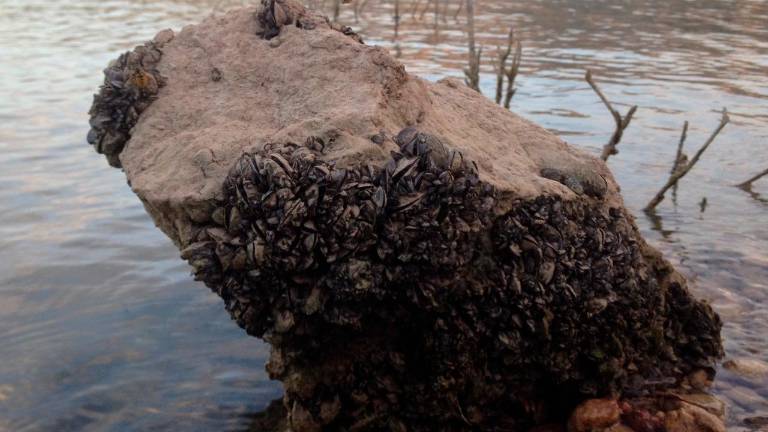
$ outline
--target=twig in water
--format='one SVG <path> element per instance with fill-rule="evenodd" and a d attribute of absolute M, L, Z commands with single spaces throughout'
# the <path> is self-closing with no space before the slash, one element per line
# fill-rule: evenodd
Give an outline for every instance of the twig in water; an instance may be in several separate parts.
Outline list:
<path fill-rule="evenodd" d="M 418 18 L 420 21 L 423 20 L 425 15 L 429 9 L 430 5 L 432 4 L 433 0 L 427 0 L 424 6 L 419 13 L 419 18 Z"/>
<path fill-rule="evenodd" d="M 647 205 L 643 210 L 647 213 L 651 213 L 659 203 L 663 201 L 665 193 L 672 187 L 692 169 L 699 160 L 703 154 L 730 120 L 726 109 L 724 107 L 722 114 L 721 120 L 718 126 L 706 142 L 696 153 L 690 161 L 681 166 L 675 171 L 671 173 L 669 178 L 665 184 L 661 189 Z"/>
<path fill-rule="evenodd" d="M 634 114 L 637 109 L 637 105 L 632 106 L 625 116 L 623 118 L 620 113 L 614 109 L 592 78 L 591 71 L 587 70 L 585 76 L 586 81 L 587 81 L 600 98 L 612 115 L 616 124 L 615 130 L 609 141 L 604 147 L 600 158 L 605 161 L 612 155 L 618 154 L 617 146 L 622 138 L 624 130 L 627 128 Z"/>
<path fill-rule="evenodd" d="M 338 22 L 338 19 L 340 14 L 341 4 L 341 0 L 335 0 L 334 3 L 333 22 Z"/>
<path fill-rule="evenodd" d="M 453 17 L 454 21 L 458 21 L 458 17 L 462 11 L 464 6 L 465 0 L 460 0 L 459 3 L 459 5 L 455 12 Z"/>
<path fill-rule="evenodd" d="M 753 183 L 763 177 L 767 175 L 768 175 L 768 169 L 767 169 L 746 180 L 746 181 L 736 185 L 736 187 L 738 187 L 745 190 L 750 190 Z"/>
<path fill-rule="evenodd" d="M 439 26 L 440 4 L 440 0 L 432 0 L 432 1 L 434 5 L 434 30 L 435 34 L 438 34 L 439 30 Z M 429 6 L 429 2 L 428 5 L 426 6 Z M 427 9 L 426 7 L 425 10 Z"/>
<path fill-rule="evenodd" d="M 394 37 L 396 41 L 398 39 L 399 31 L 399 24 L 401 19 L 400 12 L 400 0 L 394 0 L 394 14 L 393 18 L 394 22 Z"/>
<path fill-rule="evenodd" d="M 468 86 L 476 91 L 480 92 L 479 83 L 480 61 L 482 52 L 482 48 L 476 50 L 475 43 L 474 8 L 474 0 L 466 0 L 467 12 L 468 42 L 469 49 L 468 52 L 468 68 L 464 69 L 465 78 L 465 82 Z"/>
<path fill-rule="evenodd" d="M 688 121 L 685 121 L 683 127 L 682 133 L 678 144 L 677 151 L 674 163 L 672 168 L 669 174 L 674 174 L 680 167 L 685 165 L 687 161 L 687 156 L 683 153 L 683 149 L 684 143 L 687 137 L 687 132 L 689 125 Z"/>
<path fill-rule="evenodd" d="M 447 23 L 448 22 L 447 18 L 449 6 L 449 2 L 444 0 L 444 2 L 442 12 L 442 21 L 443 23 Z"/>
<path fill-rule="evenodd" d="M 411 19 L 415 19 L 418 9 L 421 4 L 421 0 L 416 0 L 413 4 L 411 11 Z"/>
<path fill-rule="evenodd" d="M 689 124 L 688 121 L 685 121 L 680 139 L 678 145 L 674 163 L 670 172 L 670 174 L 673 174 L 683 167 L 684 167 L 688 160 L 687 155 L 683 153 L 683 149 L 684 143 L 687 137 L 687 132 Z M 675 204 L 677 203 L 677 184 L 675 184 L 672 189 L 672 199 Z"/>
<path fill-rule="evenodd" d="M 504 108 L 509 108 L 513 97 L 516 91 L 514 84 L 519 68 L 521 59 L 522 51 L 521 45 L 519 41 L 516 37 L 512 27 L 509 32 L 507 47 L 503 51 L 499 46 L 498 53 L 497 76 L 496 99 L 497 104 L 503 104 Z M 513 46 L 515 50 L 513 57 L 511 66 L 507 69 L 507 64 L 509 57 L 512 53 Z M 506 77 L 507 83 L 506 95 L 504 93 L 504 81 Z"/>
<path fill-rule="evenodd" d="M 364 10 L 367 5 L 369 0 L 355 0 L 354 7 L 354 16 L 355 22 L 358 22 L 360 16 L 362 16 Z"/>
<path fill-rule="evenodd" d="M 513 56 L 511 66 L 506 70 L 507 86 L 504 102 L 504 107 L 509 109 L 511 104 L 512 99 L 517 90 L 514 86 L 521 62 L 522 54 L 522 47 L 520 41 L 515 38 L 515 52 Z M 513 30 L 510 31 L 511 38 L 514 38 Z"/>
<path fill-rule="evenodd" d="M 504 81 L 506 74 L 506 67 L 508 59 L 511 54 L 514 41 L 514 30 L 510 29 L 507 46 L 505 50 L 502 50 L 500 46 L 497 49 L 498 62 L 497 67 L 497 82 L 495 100 L 497 104 L 502 104 Z"/>

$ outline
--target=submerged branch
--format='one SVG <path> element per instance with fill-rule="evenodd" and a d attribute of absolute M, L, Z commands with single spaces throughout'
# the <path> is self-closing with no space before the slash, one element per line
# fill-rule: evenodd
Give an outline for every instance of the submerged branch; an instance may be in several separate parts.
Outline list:
<path fill-rule="evenodd" d="M 673 174 L 686 164 L 688 160 L 687 155 L 683 152 L 683 148 L 685 141 L 687 137 L 687 132 L 689 124 L 688 121 L 685 121 L 683 127 L 682 133 L 678 145 L 674 163 L 671 170 L 670 169 L 670 174 Z M 677 204 L 677 185 L 674 185 L 672 189 L 672 197 L 673 203 Z"/>
<path fill-rule="evenodd" d="M 710 145 L 729 122 L 730 120 L 726 109 L 724 107 L 720 122 L 718 126 L 703 146 L 699 149 L 690 162 L 683 164 L 676 170 L 671 173 L 669 178 L 665 184 L 661 189 L 647 205 L 644 209 L 645 212 L 653 212 L 656 206 L 663 201 L 665 193 L 674 186 L 693 168 Z"/>
<path fill-rule="evenodd" d="M 670 173 L 674 174 L 680 167 L 685 165 L 687 161 L 687 156 L 684 155 L 683 150 L 684 143 L 687 137 L 687 131 L 689 126 L 689 122 L 685 120 L 683 127 L 682 133 L 678 144 L 677 151 L 674 163 Z"/>
<path fill-rule="evenodd" d="M 613 117 L 616 124 L 615 130 L 609 141 L 604 147 L 600 158 L 605 161 L 612 155 L 618 154 L 617 146 L 621 140 L 624 131 L 628 126 L 634 114 L 637 109 L 637 105 L 632 106 L 624 117 L 612 107 L 612 105 L 594 81 L 590 70 L 586 70 L 585 79 L 600 98 Z"/>
<path fill-rule="evenodd" d="M 763 171 L 759 173 L 747 180 L 743 182 L 736 185 L 736 186 L 745 190 L 749 190 L 754 182 L 767 175 L 768 175 L 768 168 Z"/>

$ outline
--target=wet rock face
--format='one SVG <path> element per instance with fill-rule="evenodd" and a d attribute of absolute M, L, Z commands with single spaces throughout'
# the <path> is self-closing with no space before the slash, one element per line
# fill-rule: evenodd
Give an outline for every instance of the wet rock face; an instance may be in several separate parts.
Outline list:
<path fill-rule="evenodd" d="M 709 307 L 690 301 L 681 286 L 662 287 L 643 256 L 637 233 L 621 208 L 601 208 L 599 201 L 567 201 L 552 196 L 520 201 L 507 212 L 497 213 L 498 191 L 479 179 L 476 165 L 457 152 L 449 152 L 435 136 L 406 129 L 396 137 L 401 148 L 384 167 L 366 166 L 341 169 L 320 159 L 324 144 L 313 137 L 301 145 L 280 146 L 244 156 L 235 164 L 225 182 L 225 199 L 214 211 L 213 224 L 200 228 L 197 241 L 183 251 L 198 276 L 221 296 L 235 321 L 252 335 L 264 338 L 274 346 L 268 369 L 272 377 L 284 381 L 290 420 L 295 430 L 317 430 L 328 425 L 349 427 L 366 418 L 375 429 L 401 424 L 413 430 L 492 428 L 503 422 L 522 426 L 531 421 L 524 407 L 531 401 L 546 401 L 547 410 L 566 406 L 584 397 L 619 392 L 630 386 L 641 392 L 643 379 L 674 376 L 694 364 L 711 363 L 720 353 L 718 320 Z M 696 334 L 674 323 L 696 321 Z"/>
<path fill-rule="evenodd" d="M 454 82 L 429 84 L 412 77 L 383 50 L 362 45 L 357 36 L 288 0 L 264 0 L 260 9 L 236 11 L 174 33 L 165 32 L 111 64 L 92 108 L 90 141 L 115 166 L 123 166 L 130 184 L 160 228 L 173 239 L 199 279 L 221 297 L 233 319 L 251 335 L 265 339 L 272 347 L 268 373 L 285 384 L 285 409 L 293 431 L 342 430 L 524 430 L 535 423 L 560 419 L 583 399 L 621 393 L 640 395 L 673 382 L 693 369 L 709 367 L 722 354 L 719 320 L 710 307 L 690 297 L 684 278 L 643 241 L 622 204 L 618 188 L 604 164 Z"/>

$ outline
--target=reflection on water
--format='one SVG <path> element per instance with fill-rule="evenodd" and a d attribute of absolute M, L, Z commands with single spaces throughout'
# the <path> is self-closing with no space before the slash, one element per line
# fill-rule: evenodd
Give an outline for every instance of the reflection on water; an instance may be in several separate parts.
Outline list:
<path fill-rule="evenodd" d="M 229 320 L 217 298 L 192 280 L 172 244 L 155 228 L 118 170 L 111 170 L 84 142 L 90 96 L 100 82 L 100 70 L 118 53 L 153 36 L 159 28 L 176 28 L 247 1 L 209 0 L 102 1 L 0 0 L 0 273 L 0 430 L 53 430 L 242 429 L 281 392 L 279 386 L 267 380 L 263 367 L 268 351 L 260 341 L 247 337 Z M 699 147 L 719 120 L 718 110 L 727 105 L 733 121 L 679 186 L 675 205 L 668 199 L 658 207 L 657 219 L 637 218 L 642 231 L 689 276 L 698 295 L 712 300 L 724 319 L 728 355 L 768 360 L 768 204 L 768 181 L 757 182 L 750 193 L 730 187 L 768 166 L 768 4 L 760 0 L 624 1 L 543 0 L 522 2 L 482 0 L 478 12 L 478 43 L 484 45 L 483 91 L 490 96 L 496 85 L 491 63 L 512 24 L 524 42 L 524 57 L 512 109 L 562 135 L 567 141 L 597 154 L 612 132 L 612 118 L 583 79 L 584 68 L 592 69 L 604 92 L 622 112 L 635 103 L 640 107 L 610 163 L 630 208 L 638 212 L 667 178 L 683 121 L 690 121 L 689 150 Z M 411 71 L 430 79 L 461 74 L 466 56 L 462 16 L 453 17 L 459 2 L 443 2 L 438 16 L 423 2 L 370 0 L 355 19 L 352 4 L 341 6 L 340 20 L 360 31 L 368 42 L 389 47 Z M 714 388 L 729 404 L 729 421 L 736 425 L 744 416 L 768 413 L 768 381 L 755 378 L 746 379 L 722 370 Z M 398 38 L 394 38 L 394 4 L 400 4 Z M 708 205 L 703 213 L 698 204 L 706 197 Z"/>

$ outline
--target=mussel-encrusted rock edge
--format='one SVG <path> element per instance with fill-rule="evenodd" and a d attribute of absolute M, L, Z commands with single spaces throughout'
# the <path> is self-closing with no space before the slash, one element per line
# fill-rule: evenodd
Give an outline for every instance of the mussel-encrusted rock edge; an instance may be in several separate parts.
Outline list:
<path fill-rule="evenodd" d="M 90 130 L 87 137 L 88 143 L 94 146 L 97 152 L 105 155 L 110 165 L 117 168 L 121 167 L 119 155 L 130 138 L 130 131 L 136 124 L 141 113 L 152 103 L 165 80 L 155 68 L 162 55 L 162 48 L 167 39 L 163 39 L 164 32 L 158 38 L 123 54 L 109 65 L 104 71 L 105 78 L 99 92 L 95 95 L 90 112 Z M 170 31 L 164 35 L 172 35 Z"/>
<path fill-rule="evenodd" d="M 408 430 L 494 428 L 511 421 L 524 424 L 529 401 L 545 401 L 549 407 L 566 406 L 586 396 L 641 389 L 644 378 L 677 376 L 693 367 L 708 367 L 720 355 L 719 320 L 710 307 L 691 299 L 681 280 L 665 281 L 664 268 L 650 266 L 631 221 L 621 208 L 602 209 L 601 204 L 547 197 L 518 202 L 510 212 L 495 214 L 497 191 L 479 179 L 476 166 L 456 153 L 449 154 L 436 138 L 406 128 L 396 139 L 402 148 L 384 168 L 339 169 L 316 157 L 324 143 L 310 137 L 304 145 L 281 146 L 241 157 L 224 183 L 226 200 L 213 213 L 214 224 L 200 227 L 198 238 L 182 252 L 200 278 L 224 299 L 228 312 L 249 334 L 266 339 L 272 346 L 269 374 L 285 383 L 287 407 L 295 430 L 315 430 L 328 425 L 349 427 L 365 419 L 373 429 L 406 426 Z"/>

